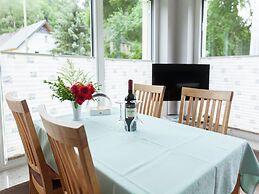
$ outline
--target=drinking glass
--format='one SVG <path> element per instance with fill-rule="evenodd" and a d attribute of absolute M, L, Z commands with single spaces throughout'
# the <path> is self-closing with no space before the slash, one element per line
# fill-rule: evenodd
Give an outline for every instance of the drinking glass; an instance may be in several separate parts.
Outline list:
<path fill-rule="evenodd" d="M 136 128 L 141 128 L 139 127 L 143 125 L 143 121 L 139 118 L 138 113 L 138 109 L 139 105 L 143 102 L 141 101 L 137 101 L 135 102 L 136 104 L 136 114 L 134 118 L 131 122 L 130 127 L 130 131 L 134 131 L 134 127 L 133 126 L 135 122 L 136 124 Z"/>
<path fill-rule="evenodd" d="M 116 101 L 115 103 L 119 104 L 120 108 L 120 117 L 118 121 L 116 123 L 116 129 L 117 131 L 121 131 L 125 130 L 128 131 L 128 127 L 126 122 L 123 116 L 123 111 L 122 109 L 124 108 L 122 108 L 125 103 L 124 101 Z"/>

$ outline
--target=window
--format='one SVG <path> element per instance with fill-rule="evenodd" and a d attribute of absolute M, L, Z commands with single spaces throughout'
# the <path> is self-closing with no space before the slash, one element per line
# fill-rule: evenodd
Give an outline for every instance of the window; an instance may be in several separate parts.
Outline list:
<path fill-rule="evenodd" d="M 79 55 L 90 56 L 91 52 L 90 7 L 90 0 L 62 0 L 56 1 L 34 0 L 28 0 L 24 1 L 16 0 L 10 1 L 4 0 L 0 0 L 0 6 L 6 8 L 1 11 L 0 16 L 0 51 L 12 51 L 24 53 L 54 54 L 65 55 Z"/>
<path fill-rule="evenodd" d="M 259 48 L 258 44 L 259 40 L 259 20 L 258 18 L 259 2 L 255 0 L 234 0 L 230 1 L 220 0 L 204 0 L 203 30 L 203 43 L 202 54 L 204 57 L 209 56 L 224 56 L 247 55 L 259 55 Z"/>
<path fill-rule="evenodd" d="M 0 0 L 0 7 L 4 7 L 0 13 L 0 49 L 1 81 L 0 86 L 3 99 L 5 94 L 10 91 L 16 91 L 19 97 L 25 98 L 29 104 L 30 110 L 34 119 L 39 119 L 37 111 L 38 104 L 46 104 L 50 113 L 59 114 L 67 108 L 71 108 L 69 104 L 60 106 L 57 100 L 51 101 L 51 93 L 47 86 L 43 85 L 43 80 L 55 78 L 58 68 L 65 63 L 68 58 L 81 68 L 89 72 L 95 79 L 95 67 L 93 61 L 85 56 L 91 56 L 92 51 L 91 34 L 90 0 L 59 0 L 55 1 L 37 0 L 14 0 L 10 1 L 6 0 Z M 1 121 L 0 133 L 3 133 L 4 146 L 4 158 L 5 162 L 18 158 L 23 155 L 24 151 L 14 119 L 4 99 L 2 100 Z M 53 53 L 56 57 L 52 57 Z M 65 57 L 62 55 L 70 55 Z M 3 53 L 6 51 L 10 53 Z M 2 150 L 0 150 L 1 157 Z"/>
<path fill-rule="evenodd" d="M 104 54 L 106 58 L 114 58 L 137 59 L 151 59 L 151 0 L 104 0 L 104 44 L 105 52 Z"/>

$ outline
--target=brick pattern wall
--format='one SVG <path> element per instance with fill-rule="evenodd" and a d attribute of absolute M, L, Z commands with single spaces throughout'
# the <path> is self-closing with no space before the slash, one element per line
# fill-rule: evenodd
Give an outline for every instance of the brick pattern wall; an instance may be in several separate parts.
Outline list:
<path fill-rule="evenodd" d="M 134 61 L 130 60 L 113 60 L 109 59 L 111 60 L 105 60 L 105 92 L 114 100 L 123 100 L 127 94 L 127 87 L 128 79 L 133 79 L 134 83 L 151 84 L 152 82 L 152 62 L 150 61 L 142 61 L 138 60 Z"/>
<path fill-rule="evenodd" d="M 220 57 L 204 58 L 200 60 L 200 63 L 207 63 L 211 65 L 210 74 L 210 89 L 217 90 L 230 90 L 234 91 L 234 96 L 232 106 L 229 126 L 246 130 L 253 131 L 259 133 L 259 68 L 259 57 L 253 56 L 255 57 L 250 57 Z"/>

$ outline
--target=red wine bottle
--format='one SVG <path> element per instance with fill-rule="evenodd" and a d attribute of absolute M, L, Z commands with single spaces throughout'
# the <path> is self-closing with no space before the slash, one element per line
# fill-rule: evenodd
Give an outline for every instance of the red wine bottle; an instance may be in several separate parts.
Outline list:
<path fill-rule="evenodd" d="M 128 129 L 125 130 L 131 131 L 135 131 L 136 129 L 136 122 L 132 120 L 135 118 L 136 114 L 136 98 L 133 92 L 133 82 L 132 80 L 128 80 L 128 94 L 125 99 L 125 120 L 127 124 L 128 128 Z M 132 127 L 130 129 L 130 125 L 132 121 L 135 123 L 132 123 Z"/>

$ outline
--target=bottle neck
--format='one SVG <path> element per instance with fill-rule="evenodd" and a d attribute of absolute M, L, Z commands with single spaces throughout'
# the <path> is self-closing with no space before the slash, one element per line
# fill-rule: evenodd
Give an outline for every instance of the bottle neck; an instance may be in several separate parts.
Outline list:
<path fill-rule="evenodd" d="M 133 82 L 134 81 L 130 80 L 128 82 L 128 93 L 132 93 Z"/>

